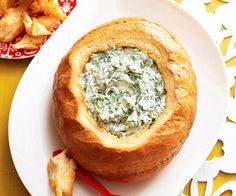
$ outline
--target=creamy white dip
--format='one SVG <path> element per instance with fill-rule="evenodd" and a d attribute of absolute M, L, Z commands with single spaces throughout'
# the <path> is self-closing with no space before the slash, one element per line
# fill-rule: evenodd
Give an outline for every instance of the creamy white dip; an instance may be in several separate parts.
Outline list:
<path fill-rule="evenodd" d="M 103 126 L 105 130 L 119 137 L 129 135 L 136 132 L 141 127 L 145 127 L 149 128 L 165 109 L 166 95 L 163 78 L 157 66 L 152 59 L 148 57 L 148 55 L 136 48 L 127 47 L 123 48 L 113 48 L 107 51 L 93 54 L 88 62 L 85 66 L 83 72 L 80 77 L 80 82 L 83 88 L 85 96 L 85 102 L 90 111 L 93 118 Z"/>

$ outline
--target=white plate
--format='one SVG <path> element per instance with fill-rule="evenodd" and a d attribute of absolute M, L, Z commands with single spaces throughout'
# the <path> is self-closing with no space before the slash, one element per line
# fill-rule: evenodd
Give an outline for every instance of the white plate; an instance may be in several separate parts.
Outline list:
<path fill-rule="evenodd" d="M 21 80 L 17 90 L 12 104 L 9 122 L 9 139 L 10 147 L 14 163 L 20 177 L 29 192 L 33 195 L 52 195 L 48 182 L 46 166 L 53 150 L 61 147 L 61 143 L 55 130 L 51 116 L 51 101 L 52 85 L 54 74 L 61 59 L 78 39 L 87 32 L 98 25 L 103 23 L 120 17 L 131 16 L 141 16 L 156 20 L 163 25 L 170 29 L 180 40 L 186 49 L 191 59 L 197 76 L 198 94 L 198 104 L 197 113 L 194 125 L 188 138 L 180 152 L 168 166 L 152 179 L 141 183 L 129 185 L 120 184 L 106 181 L 99 178 L 113 193 L 124 195 L 146 196 L 167 195 L 176 195 L 194 174 L 209 153 L 217 139 L 217 135 L 225 118 L 226 105 L 227 101 L 228 91 L 224 64 L 214 43 L 201 25 L 172 1 L 154 0 L 142 1 L 144 0 L 102 0 L 98 1 L 90 0 L 80 0 L 78 5 L 65 22 L 64 22 L 43 47 L 33 60 Z M 77 180 L 74 190 L 75 195 L 85 196 L 98 194 L 80 180 Z"/>

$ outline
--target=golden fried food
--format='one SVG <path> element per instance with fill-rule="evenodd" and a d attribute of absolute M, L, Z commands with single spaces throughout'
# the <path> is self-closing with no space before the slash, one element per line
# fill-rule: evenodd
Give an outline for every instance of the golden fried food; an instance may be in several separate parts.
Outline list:
<path fill-rule="evenodd" d="M 0 42 L 9 42 L 16 38 L 25 28 L 26 34 L 19 42 L 12 45 L 14 49 L 37 49 L 43 41 L 45 35 L 50 35 L 59 20 L 63 20 L 66 18 L 66 14 L 63 12 L 58 3 L 57 0 L 0 0 Z M 17 4 L 18 8 L 14 8 Z"/>
<path fill-rule="evenodd" d="M 4 14 L 6 10 L 6 7 L 4 3 L 3 5 L 3 1 L 5 0 L 0 0 L 0 16 L 1 18 Z"/>
<path fill-rule="evenodd" d="M 23 9 L 19 7 L 17 8 L 11 8 L 7 10 L 5 15 L 0 19 L 0 30 L 1 28 L 0 35 L 0 41 L 5 42 L 9 42 L 11 41 L 23 31 L 24 27 L 22 20 L 23 16 Z"/>
<path fill-rule="evenodd" d="M 51 159 L 50 160 L 48 164 L 48 170 L 49 182 L 51 187 L 54 191 L 56 196 L 71 196 L 72 194 L 73 186 L 75 178 L 76 164 L 73 159 L 68 158 L 65 151 L 63 151 L 63 152 Z"/>
<path fill-rule="evenodd" d="M 38 22 L 40 23 L 44 26 L 45 26 L 48 31 L 52 31 L 56 24 L 57 24 L 58 20 L 57 18 L 49 16 L 41 16 L 37 18 Z"/>
<path fill-rule="evenodd" d="M 23 17 L 23 21 L 25 28 L 26 31 L 28 35 L 35 36 L 50 35 L 51 33 L 51 32 L 47 30 L 45 26 L 38 22 L 39 21 L 35 18 L 31 19 L 27 13 L 24 13 Z"/>
<path fill-rule="evenodd" d="M 15 44 L 12 44 L 12 47 L 16 49 L 26 49 L 31 50 L 36 49 L 42 44 L 44 40 L 44 36 L 36 36 L 38 37 L 31 36 L 27 34 L 20 40 L 20 41 Z"/>
<path fill-rule="evenodd" d="M 8 8 L 13 7 L 14 7 L 15 3 L 15 0 L 0 0 L 0 17 L 4 15 L 6 12 Z"/>
<path fill-rule="evenodd" d="M 31 7 L 29 7 L 32 13 L 35 14 L 42 12 L 43 12 L 42 8 L 41 8 L 39 3 L 38 0 L 34 0 L 32 4 L 29 6 Z"/>
<path fill-rule="evenodd" d="M 22 5 L 26 5 L 27 6 L 33 2 L 33 0 L 18 0 L 19 4 Z"/>
<path fill-rule="evenodd" d="M 63 12 L 58 3 L 56 0 L 38 0 L 38 2 L 41 8 L 45 15 L 52 16 L 62 20 L 64 20 L 66 17 L 65 13 Z"/>
<path fill-rule="evenodd" d="M 33 18 L 32 22 L 31 33 L 30 35 L 34 36 L 49 35 L 52 33 L 46 29 L 48 28 L 45 27 L 45 26 L 38 22 L 39 21 L 35 18 Z"/>

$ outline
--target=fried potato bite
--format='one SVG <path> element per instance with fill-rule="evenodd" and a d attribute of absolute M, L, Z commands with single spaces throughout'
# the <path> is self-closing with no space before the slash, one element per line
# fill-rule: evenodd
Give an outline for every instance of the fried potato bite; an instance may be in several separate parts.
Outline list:
<path fill-rule="evenodd" d="M 58 19 L 54 17 L 48 16 L 41 16 L 37 18 L 38 22 L 45 26 L 48 31 L 52 31 L 53 29 L 56 25 L 58 21 Z"/>
<path fill-rule="evenodd" d="M 5 42 L 9 42 L 11 41 L 23 31 L 24 27 L 22 20 L 23 18 L 23 13 L 24 9 L 20 7 L 16 8 L 9 8 L 6 12 L 6 13 L 0 20 L 0 30 L 1 28 L 0 35 L 0 41 Z"/>
<path fill-rule="evenodd" d="M 38 21 L 36 18 L 33 18 L 33 21 L 29 16 L 26 12 L 25 12 L 23 16 L 23 23 L 26 31 L 28 35 L 32 36 L 36 36 L 49 35 L 51 34 L 51 32 L 47 30 L 45 26 L 39 22 Z"/>
<path fill-rule="evenodd" d="M 38 2 L 45 15 L 51 16 L 59 19 L 64 20 L 66 18 L 66 14 L 63 12 L 58 3 L 56 0 L 38 0 Z"/>
<path fill-rule="evenodd" d="M 43 12 L 43 11 L 38 1 L 39 0 L 34 0 L 30 6 L 29 7 L 32 13 L 35 14 L 42 12 Z"/>
<path fill-rule="evenodd" d="M 8 8 L 13 7 L 14 7 L 15 3 L 15 0 L 0 0 L 0 17 L 2 17 L 6 12 Z"/>
<path fill-rule="evenodd" d="M 18 0 L 18 1 L 20 5 L 24 5 L 27 6 L 33 2 L 33 0 Z"/>
<path fill-rule="evenodd" d="M 38 37 L 31 36 L 27 34 L 20 40 L 20 41 L 15 44 L 12 44 L 12 47 L 16 49 L 24 49 L 31 50 L 36 49 L 42 44 L 44 40 L 44 36 L 36 36 Z"/>

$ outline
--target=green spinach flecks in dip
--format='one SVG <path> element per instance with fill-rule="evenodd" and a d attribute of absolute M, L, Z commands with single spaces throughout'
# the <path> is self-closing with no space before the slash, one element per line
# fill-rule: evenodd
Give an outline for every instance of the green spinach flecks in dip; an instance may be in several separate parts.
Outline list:
<path fill-rule="evenodd" d="M 166 93 L 162 76 L 153 60 L 148 57 L 149 56 L 136 48 L 126 47 L 124 48 L 113 48 L 107 51 L 93 54 L 88 62 L 85 66 L 83 72 L 80 77 L 80 83 L 83 88 L 85 96 L 85 102 L 95 120 L 99 122 L 104 128 L 107 131 L 119 137 L 133 134 L 141 128 L 149 128 L 160 115 L 163 111 L 165 107 Z"/>

